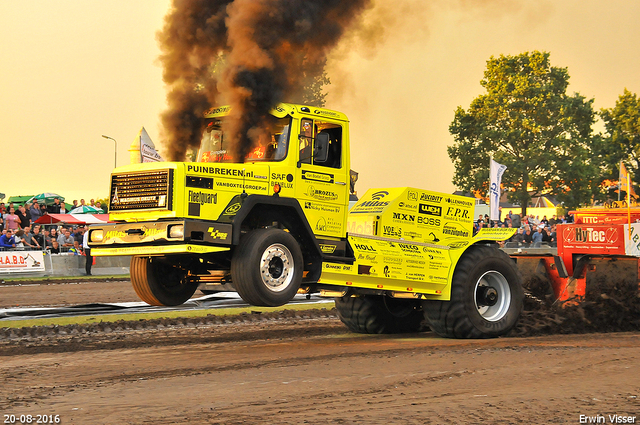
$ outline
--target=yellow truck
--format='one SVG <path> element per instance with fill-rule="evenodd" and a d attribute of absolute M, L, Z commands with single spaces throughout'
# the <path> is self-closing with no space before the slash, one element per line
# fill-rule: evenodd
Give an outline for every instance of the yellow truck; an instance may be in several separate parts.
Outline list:
<path fill-rule="evenodd" d="M 353 331 L 367 333 L 419 332 L 427 326 L 444 337 L 481 338 L 504 335 L 515 325 L 521 313 L 524 295 L 515 262 L 498 249 L 497 242 L 511 237 L 513 229 L 483 229 L 473 236 L 473 199 L 408 187 L 370 189 L 349 209 L 351 187 L 349 122 L 345 114 L 328 109 L 281 103 L 271 111 L 264 141 L 253 147 L 242 163 L 232 162 L 222 124 L 230 112 L 230 107 L 216 107 L 206 113 L 202 143 L 193 162 L 161 162 L 129 165 L 115 169 L 111 176 L 110 199 L 110 224 L 91 227 L 88 233 L 93 256 L 131 255 L 130 279 L 139 298 L 152 305 L 176 306 L 188 300 L 203 282 L 221 290 L 235 290 L 250 305 L 277 306 L 288 303 L 298 292 L 334 297 L 339 317 Z"/>

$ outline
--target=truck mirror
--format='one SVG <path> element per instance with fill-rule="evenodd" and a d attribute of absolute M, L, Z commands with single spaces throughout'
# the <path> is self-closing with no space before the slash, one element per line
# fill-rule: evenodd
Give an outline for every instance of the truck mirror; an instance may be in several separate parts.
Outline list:
<path fill-rule="evenodd" d="M 318 133 L 315 139 L 313 157 L 314 163 L 323 163 L 327 162 L 329 150 L 329 133 Z"/>

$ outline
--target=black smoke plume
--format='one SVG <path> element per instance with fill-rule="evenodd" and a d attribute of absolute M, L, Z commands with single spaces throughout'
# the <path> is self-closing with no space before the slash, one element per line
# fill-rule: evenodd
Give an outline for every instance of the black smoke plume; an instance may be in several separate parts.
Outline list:
<path fill-rule="evenodd" d="M 165 26 L 158 36 L 162 52 L 160 59 L 164 69 L 163 78 L 166 85 L 168 109 L 162 114 L 164 144 L 170 160 L 183 160 L 188 147 L 199 147 L 202 130 L 202 115 L 210 106 L 228 104 L 232 106 L 231 116 L 225 122 L 225 129 L 234 146 L 232 156 L 237 160 L 245 157 L 268 116 L 269 110 L 279 102 L 301 97 L 304 82 L 310 69 L 322 74 L 328 54 L 345 33 L 372 4 L 372 0 L 174 0 L 170 11 L 165 18 Z"/>

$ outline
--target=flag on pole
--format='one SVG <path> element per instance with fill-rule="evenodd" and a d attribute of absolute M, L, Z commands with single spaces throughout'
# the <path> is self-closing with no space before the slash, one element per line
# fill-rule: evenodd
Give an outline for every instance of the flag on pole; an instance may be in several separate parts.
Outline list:
<path fill-rule="evenodd" d="M 633 189 L 631 182 L 631 178 L 623 162 L 621 160 L 620 165 L 619 188 L 619 195 L 622 190 L 625 190 L 627 193 L 627 198 L 629 198 L 631 194 L 635 197 L 637 197 Z"/>
<path fill-rule="evenodd" d="M 155 146 L 143 126 L 138 136 L 140 145 L 141 163 L 152 162 L 160 162 L 164 161 L 160 154 L 155 150 Z"/>
<path fill-rule="evenodd" d="M 620 174 L 619 189 L 619 193 L 623 187 L 626 192 L 626 198 L 629 228 L 629 232 L 631 232 L 631 225 L 630 202 L 630 197 L 632 189 L 631 182 L 631 177 L 627 170 L 622 161 L 620 163 Z"/>
<path fill-rule="evenodd" d="M 489 192 L 490 206 L 490 220 L 500 220 L 500 215 L 499 209 L 500 191 L 501 179 L 504 172 L 507 168 L 506 166 L 498 163 L 491 158 L 490 161 L 490 188 Z"/>

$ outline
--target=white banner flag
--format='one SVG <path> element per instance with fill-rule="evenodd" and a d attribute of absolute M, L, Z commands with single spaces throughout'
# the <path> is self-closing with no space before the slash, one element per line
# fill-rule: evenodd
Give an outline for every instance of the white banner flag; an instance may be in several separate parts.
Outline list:
<path fill-rule="evenodd" d="M 507 168 L 506 166 L 498 163 L 491 158 L 490 163 L 490 188 L 489 192 L 490 204 L 490 220 L 499 220 L 500 218 L 499 206 L 500 196 L 501 195 L 500 191 L 501 179 L 504 172 Z"/>
<path fill-rule="evenodd" d="M 145 163 L 148 162 L 160 162 L 165 161 L 156 150 L 154 145 L 144 127 L 140 130 L 139 138 L 140 144 L 141 162 Z"/>

